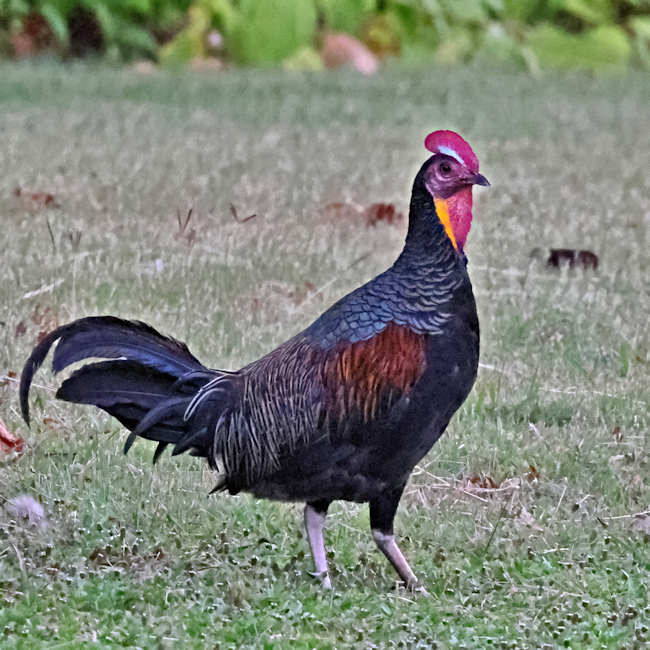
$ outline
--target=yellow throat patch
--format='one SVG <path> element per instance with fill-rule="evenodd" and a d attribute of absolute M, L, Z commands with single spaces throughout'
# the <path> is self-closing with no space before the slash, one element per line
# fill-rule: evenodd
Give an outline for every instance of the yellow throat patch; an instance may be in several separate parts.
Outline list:
<path fill-rule="evenodd" d="M 449 208 L 446 200 L 437 198 L 434 198 L 434 203 L 437 214 L 443 226 L 455 249 L 458 250 L 458 247 L 449 216 Z"/>

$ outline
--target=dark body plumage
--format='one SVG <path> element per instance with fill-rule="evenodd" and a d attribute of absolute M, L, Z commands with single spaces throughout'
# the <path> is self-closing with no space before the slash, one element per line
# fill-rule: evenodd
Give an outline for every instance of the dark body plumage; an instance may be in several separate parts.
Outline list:
<path fill-rule="evenodd" d="M 425 184 L 425 173 L 435 156 L 420 169 L 413 186 L 408 234 L 403 252 L 391 268 L 336 303 L 306 329 L 263 358 L 234 373 L 207 369 L 183 345 L 158 333 L 147 325 L 108 317 L 85 318 L 52 332 L 33 352 L 23 371 L 20 398 L 24 417 L 29 422 L 28 395 L 32 377 L 57 339 L 53 367 L 56 373 L 76 361 L 96 357 L 114 360 L 84 365 L 63 382 L 56 396 L 71 402 L 95 404 L 117 418 L 131 431 L 126 450 L 137 436 L 159 441 L 155 460 L 169 443 L 176 454 L 187 450 L 206 459 L 219 473 L 218 489 L 249 492 L 259 497 L 307 502 L 306 520 L 317 568 L 329 586 L 324 557 L 319 561 L 317 545 L 322 546 L 321 523 L 330 502 L 338 499 L 370 503 L 371 525 L 378 543 L 407 584 L 416 580 L 398 549 L 391 552 L 393 518 L 404 487 L 412 469 L 438 439 L 472 387 L 477 373 L 479 349 L 478 319 L 464 254 L 454 246 L 437 214 L 432 196 Z"/>

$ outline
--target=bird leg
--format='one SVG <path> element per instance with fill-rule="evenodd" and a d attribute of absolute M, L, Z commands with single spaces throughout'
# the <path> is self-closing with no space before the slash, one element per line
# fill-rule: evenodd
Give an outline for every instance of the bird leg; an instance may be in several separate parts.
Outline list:
<path fill-rule="evenodd" d="M 403 491 L 404 485 L 391 492 L 382 494 L 370 501 L 370 521 L 373 537 L 378 547 L 393 566 L 404 583 L 407 589 L 414 590 L 417 586 L 417 578 L 404 557 L 395 540 L 393 528 L 393 520 Z"/>
<path fill-rule="evenodd" d="M 331 589 L 331 582 L 329 576 L 324 543 L 323 530 L 323 526 L 327 513 L 329 502 L 325 501 L 318 501 L 320 502 L 307 503 L 304 512 L 304 522 L 314 560 L 316 571 L 315 575 L 321 582 L 324 589 Z"/>
<path fill-rule="evenodd" d="M 378 547 L 390 562 L 397 572 L 407 588 L 411 590 L 417 586 L 417 578 L 404 557 L 395 540 L 394 534 L 388 534 L 376 529 L 372 530 L 373 537 Z"/>

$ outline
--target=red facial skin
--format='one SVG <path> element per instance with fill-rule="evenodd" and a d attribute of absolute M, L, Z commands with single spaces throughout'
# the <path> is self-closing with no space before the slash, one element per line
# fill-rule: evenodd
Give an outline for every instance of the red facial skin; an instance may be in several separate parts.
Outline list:
<path fill-rule="evenodd" d="M 466 242 L 467 236 L 470 230 L 472 221 L 472 208 L 473 202 L 472 187 L 468 186 L 461 189 L 447 199 L 448 211 L 452 229 L 454 233 L 457 245 L 463 251 Z"/>

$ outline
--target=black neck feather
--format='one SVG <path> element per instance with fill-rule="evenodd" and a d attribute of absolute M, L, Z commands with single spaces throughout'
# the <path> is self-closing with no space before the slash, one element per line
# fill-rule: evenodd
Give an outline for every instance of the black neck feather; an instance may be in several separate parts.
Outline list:
<path fill-rule="evenodd" d="M 446 232 L 443 225 L 438 216 L 432 196 L 425 186 L 424 175 L 431 161 L 427 161 L 420 170 L 414 181 L 410 205 L 408 230 L 404 248 L 398 262 L 414 263 L 418 266 L 431 266 L 434 271 L 448 271 L 457 266 L 464 266 L 464 256 L 457 252 Z"/>

